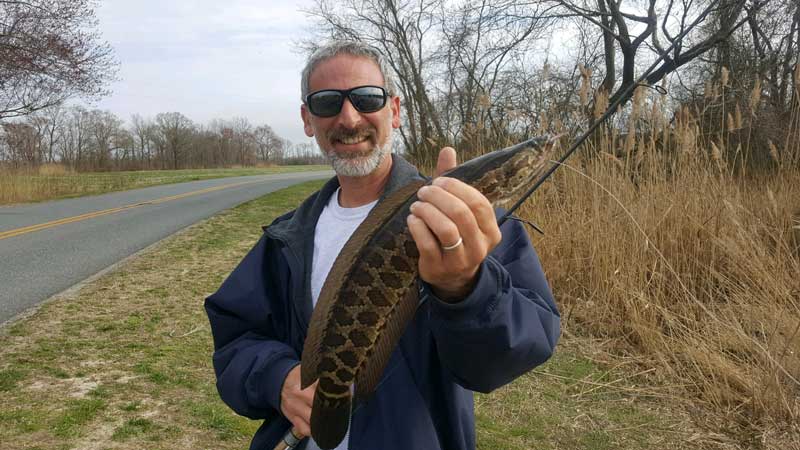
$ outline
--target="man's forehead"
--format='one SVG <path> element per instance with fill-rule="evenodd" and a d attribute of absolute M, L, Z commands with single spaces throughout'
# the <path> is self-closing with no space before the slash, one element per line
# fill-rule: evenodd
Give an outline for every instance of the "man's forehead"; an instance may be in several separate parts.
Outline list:
<path fill-rule="evenodd" d="M 365 56 L 346 54 L 339 54 L 327 58 L 318 63 L 309 75 L 309 84 L 312 90 L 328 88 L 341 89 L 364 84 L 375 84 L 383 86 L 384 82 L 379 66 L 375 61 Z"/>

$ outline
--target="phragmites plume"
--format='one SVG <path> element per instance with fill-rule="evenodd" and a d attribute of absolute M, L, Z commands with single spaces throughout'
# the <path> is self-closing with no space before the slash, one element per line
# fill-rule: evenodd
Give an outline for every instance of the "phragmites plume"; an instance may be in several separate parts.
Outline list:
<path fill-rule="evenodd" d="M 762 92 L 761 85 L 761 81 L 758 77 L 755 82 L 754 87 L 751 93 L 749 101 L 751 116 L 755 117 L 760 101 Z"/>
<path fill-rule="evenodd" d="M 737 102 L 735 110 L 735 116 L 736 128 L 740 130 L 743 126 L 743 120 L 741 111 L 740 104 Z"/>
<path fill-rule="evenodd" d="M 769 153 L 771 157 L 776 163 L 780 162 L 777 148 L 774 144 L 771 139 L 769 141 L 768 139 L 769 147 Z"/>
<path fill-rule="evenodd" d="M 588 94 L 591 88 L 591 69 L 587 68 L 579 63 L 578 68 L 581 74 L 581 83 L 579 92 L 581 105 L 588 105 Z"/>
<path fill-rule="evenodd" d="M 597 94 L 595 98 L 595 102 L 594 106 L 593 115 L 595 119 L 599 119 L 604 113 L 608 107 L 608 93 L 604 90 L 600 90 Z"/>
<path fill-rule="evenodd" d="M 721 85 L 723 88 L 727 87 L 729 79 L 729 71 L 726 67 L 722 67 L 721 72 L 721 77 L 720 82 L 721 80 Z"/>
<path fill-rule="evenodd" d="M 639 86 L 635 88 L 632 102 L 631 121 L 634 122 L 640 117 L 645 98 L 643 86 Z"/>
<path fill-rule="evenodd" d="M 710 141 L 711 149 L 711 153 L 713 160 L 717 162 L 717 163 L 721 162 L 722 156 L 721 152 L 718 146 L 712 141 Z"/>

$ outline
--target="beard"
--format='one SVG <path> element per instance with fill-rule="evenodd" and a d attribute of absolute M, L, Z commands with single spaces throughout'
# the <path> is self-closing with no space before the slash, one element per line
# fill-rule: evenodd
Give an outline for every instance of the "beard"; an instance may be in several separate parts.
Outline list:
<path fill-rule="evenodd" d="M 347 153 L 341 154 L 332 149 L 328 150 L 323 149 L 323 153 L 337 175 L 341 176 L 356 177 L 361 177 L 369 175 L 377 169 L 383 161 L 387 155 L 391 154 L 393 139 L 393 130 L 390 126 L 388 136 L 384 145 L 377 144 L 377 131 L 373 128 L 365 130 L 351 130 L 337 129 L 332 131 L 328 137 L 328 142 L 334 142 L 338 140 L 368 136 L 367 139 L 371 139 L 375 143 L 372 149 L 366 152 L 356 153 Z"/>

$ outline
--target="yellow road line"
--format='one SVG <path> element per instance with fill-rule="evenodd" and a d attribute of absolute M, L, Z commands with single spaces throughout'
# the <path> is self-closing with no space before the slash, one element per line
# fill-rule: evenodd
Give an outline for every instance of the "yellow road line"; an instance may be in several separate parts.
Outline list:
<path fill-rule="evenodd" d="M 89 219 L 105 215 L 111 214 L 138 207 L 148 205 L 158 204 L 191 196 L 243 185 L 265 181 L 263 180 L 255 180 L 207 188 L 176 195 L 161 198 L 109 209 L 103 210 L 65 218 L 43 223 L 10 230 L 4 232 L 0 232 L 0 240 L 9 238 L 53 227 Z"/>

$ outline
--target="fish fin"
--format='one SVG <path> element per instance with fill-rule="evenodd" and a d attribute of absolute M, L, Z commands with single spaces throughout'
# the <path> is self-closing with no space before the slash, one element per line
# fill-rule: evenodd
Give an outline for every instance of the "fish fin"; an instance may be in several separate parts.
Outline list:
<path fill-rule="evenodd" d="M 317 388 L 314 398 L 310 424 L 312 437 L 318 446 L 324 450 L 334 449 L 341 443 L 345 436 L 349 427 L 351 411 L 351 397 L 349 389 L 345 397 L 329 397 L 322 389 Z"/>
<path fill-rule="evenodd" d="M 403 299 L 387 318 L 385 327 L 379 334 L 372 353 L 368 356 L 364 365 L 358 372 L 355 379 L 355 404 L 365 402 L 373 392 L 382 377 L 383 372 L 396 346 L 405 330 L 407 325 L 413 317 L 418 306 L 419 290 L 415 280 L 408 289 Z"/>

